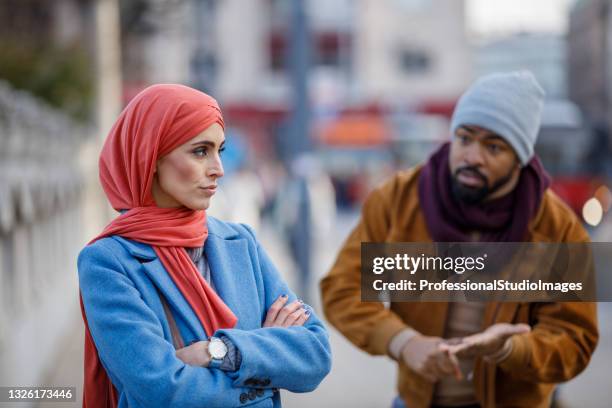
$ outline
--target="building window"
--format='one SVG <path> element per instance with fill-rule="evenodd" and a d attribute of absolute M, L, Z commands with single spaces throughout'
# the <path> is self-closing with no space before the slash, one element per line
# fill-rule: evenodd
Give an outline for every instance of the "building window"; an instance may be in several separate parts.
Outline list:
<path fill-rule="evenodd" d="M 409 74 L 414 74 L 423 73 L 429 70 L 431 65 L 431 60 L 429 56 L 426 52 L 417 50 L 405 50 L 400 50 L 399 57 L 399 61 L 400 67 L 402 72 Z"/>
<path fill-rule="evenodd" d="M 272 32 L 269 38 L 269 42 L 268 46 L 269 50 L 269 64 L 271 71 L 276 73 L 285 71 L 286 67 L 287 40 L 285 32 Z"/>
<path fill-rule="evenodd" d="M 349 35 L 341 33 L 320 32 L 314 34 L 311 39 L 310 47 L 310 55 L 313 65 L 320 66 L 338 68 L 345 68 L 349 62 L 346 56 L 349 55 L 351 45 Z M 271 33 L 268 41 L 269 65 L 272 72 L 284 72 L 288 67 L 289 37 L 290 33 L 283 31 Z"/>
<path fill-rule="evenodd" d="M 333 32 L 320 32 L 315 37 L 314 51 L 315 55 L 315 65 L 336 68 L 340 68 L 348 62 L 343 60 L 343 52 L 345 57 L 350 53 L 350 39 L 349 34 Z"/>

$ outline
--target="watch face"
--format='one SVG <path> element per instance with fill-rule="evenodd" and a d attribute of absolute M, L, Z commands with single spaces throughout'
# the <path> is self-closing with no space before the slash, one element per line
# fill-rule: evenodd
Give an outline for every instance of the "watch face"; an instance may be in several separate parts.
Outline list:
<path fill-rule="evenodd" d="M 214 339 L 209 342 L 208 349 L 210 354 L 212 358 L 217 359 L 223 359 L 227 353 L 227 348 L 225 344 L 222 340 L 216 339 Z"/>

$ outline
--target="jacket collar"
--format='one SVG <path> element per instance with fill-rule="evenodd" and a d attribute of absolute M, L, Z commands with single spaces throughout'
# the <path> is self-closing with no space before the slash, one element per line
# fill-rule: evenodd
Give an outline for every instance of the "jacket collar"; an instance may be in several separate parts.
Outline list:
<path fill-rule="evenodd" d="M 240 236 L 239 232 L 235 229 L 229 224 L 221 221 L 214 217 L 207 216 L 207 221 L 209 236 L 214 235 L 222 239 L 227 240 L 239 238 Z"/>
<path fill-rule="evenodd" d="M 247 241 L 230 225 L 211 217 L 206 217 L 209 230 L 209 234 L 205 244 L 205 251 L 212 272 L 212 276 L 217 292 L 229 307 L 236 312 L 241 306 L 242 294 L 230 282 L 236 278 L 232 271 L 243 271 L 248 277 L 251 266 L 248 258 L 238 255 L 248 253 Z M 186 312 L 191 309 L 189 305 L 180 292 L 164 268 L 152 246 L 123 238 L 118 236 L 111 237 L 118 240 L 131 255 L 144 261 L 142 265 L 143 270 L 175 310 L 182 311 L 181 316 L 193 335 L 198 339 L 204 339 L 206 335 L 195 314 Z"/>

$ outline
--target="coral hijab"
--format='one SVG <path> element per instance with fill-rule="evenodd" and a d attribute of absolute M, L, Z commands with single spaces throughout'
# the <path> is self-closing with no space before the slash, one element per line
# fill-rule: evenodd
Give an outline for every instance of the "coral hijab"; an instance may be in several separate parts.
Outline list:
<path fill-rule="evenodd" d="M 109 134 L 103 147 L 99 162 L 100 182 L 114 210 L 128 210 L 111 222 L 102 233 L 90 242 L 113 235 L 117 235 L 152 246 L 166 270 L 191 307 L 209 336 L 218 329 L 234 327 L 238 319 L 206 282 L 185 251 L 185 247 L 202 247 L 208 235 L 205 212 L 182 208 L 160 208 L 155 205 L 152 194 L 152 183 L 157 160 L 194 137 L 215 123 L 224 126 L 219 106 L 213 98 L 197 90 L 181 85 L 154 85 L 139 93 L 122 112 Z M 89 329 L 83 303 L 81 298 L 81 309 L 85 325 L 85 366 L 83 407 L 117 407 L 117 393 L 101 363 Z"/>

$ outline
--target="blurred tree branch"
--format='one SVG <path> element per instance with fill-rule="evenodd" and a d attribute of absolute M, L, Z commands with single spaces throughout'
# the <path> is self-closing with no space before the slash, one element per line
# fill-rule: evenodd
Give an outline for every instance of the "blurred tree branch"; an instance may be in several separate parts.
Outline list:
<path fill-rule="evenodd" d="M 88 48 L 88 34 L 81 32 L 72 39 L 59 41 L 57 34 L 60 22 L 54 8 L 59 3 L 51 3 L 40 0 L 3 0 L 0 5 L 0 77 L 12 84 L 15 88 L 24 90 L 40 98 L 55 107 L 64 111 L 80 121 L 90 120 L 94 94 L 94 68 L 91 54 Z M 93 0 L 73 0 L 73 10 L 78 10 L 80 21 L 75 24 L 79 30 L 85 29 L 88 6 Z"/>

